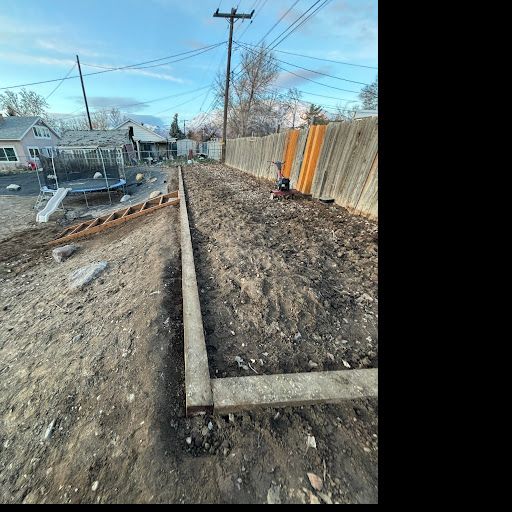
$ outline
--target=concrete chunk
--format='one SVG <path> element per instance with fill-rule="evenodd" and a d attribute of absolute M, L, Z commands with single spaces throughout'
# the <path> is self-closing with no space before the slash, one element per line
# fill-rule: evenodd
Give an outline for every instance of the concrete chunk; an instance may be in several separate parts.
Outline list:
<path fill-rule="evenodd" d="M 107 261 L 100 261 L 86 266 L 76 270 L 70 274 L 69 279 L 69 287 L 72 289 L 79 289 L 90 283 L 94 279 L 101 273 L 104 271 L 107 266 Z"/>

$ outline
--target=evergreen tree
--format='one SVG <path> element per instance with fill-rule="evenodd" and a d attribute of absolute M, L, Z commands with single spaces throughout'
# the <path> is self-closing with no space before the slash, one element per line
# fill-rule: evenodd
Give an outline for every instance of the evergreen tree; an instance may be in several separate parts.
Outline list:
<path fill-rule="evenodd" d="M 177 140 L 184 139 L 185 137 L 184 133 L 180 130 L 179 125 L 178 118 L 178 114 L 176 113 L 171 124 L 169 132 L 169 136 L 173 138 L 176 138 Z"/>

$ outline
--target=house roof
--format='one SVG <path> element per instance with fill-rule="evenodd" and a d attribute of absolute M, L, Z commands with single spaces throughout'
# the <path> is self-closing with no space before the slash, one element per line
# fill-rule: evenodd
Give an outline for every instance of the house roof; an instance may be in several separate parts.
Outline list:
<path fill-rule="evenodd" d="M 128 124 L 135 125 L 144 130 L 155 137 L 153 142 L 167 142 L 167 139 L 154 131 L 148 128 L 142 124 L 130 118 L 121 123 L 118 127 L 117 125 L 116 129 L 118 129 Z"/>
<path fill-rule="evenodd" d="M 69 130 L 63 133 L 62 137 L 58 144 L 58 147 L 91 148 L 102 147 L 119 147 L 130 143 L 128 133 L 128 129 L 118 129 L 114 130 Z"/>
<path fill-rule="evenodd" d="M 18 116 L 2 116 L 0 119 L 0 140 L 21 140 L 32 126 L 41 119 L 38 116 L 28 116 L 24 117 Z"/>
<path fill-rule="evenodd" d="M 369 117 L 373 117 L 378 116 L 378 110 L 360 110 L 355 112 L 354 119 L 357 119 Z"/>

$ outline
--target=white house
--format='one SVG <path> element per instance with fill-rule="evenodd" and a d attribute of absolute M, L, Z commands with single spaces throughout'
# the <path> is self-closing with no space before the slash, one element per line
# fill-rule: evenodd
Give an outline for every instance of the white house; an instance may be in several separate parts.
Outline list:
<path fill-rule="evenodd" d="M 130 137 L 133 142 L 135 150 L 136 150 L 138 159 L 145 159 L 158 160 L 162 157 L 167 156 L 170 148 L 169 143 L 176 142 L 176 138 L 166 138 L 158 134 L 144 125 L 129 118 L 114 129 L 128 129 Z"/>
<path fill-rule="evenodd" d="M 0 169 L 12 169 L 26 167 L 30 161 L 33 161 L 41 155 L 50 156 L 54 149 L 59 144 L 60 136 L 38 116 L 4 116 L 0 113 Z"/>

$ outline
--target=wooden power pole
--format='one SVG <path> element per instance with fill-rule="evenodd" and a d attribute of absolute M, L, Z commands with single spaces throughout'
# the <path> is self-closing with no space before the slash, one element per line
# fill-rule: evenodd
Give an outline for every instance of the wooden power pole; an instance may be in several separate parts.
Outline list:
<path fill-rule="evenodd" d="M 84 99 L 89 123 L 90 130 L 93 130 L 91 119 L 88 106 L 84 84 L 81 69 L 78 55 L 76 55 L 77 63 L 80 76 Z"/>
<path fill-rule="evenodd" d="M 234 23 L 235 19 L 251 19 L 255 11 L 254 10 L 249 14 L 237 14 L 237 8 L 232 8 L 230 13 L 220 13 L 218 8 L 212 17 L 229 18 L 230 30 L 228 48 L 228 53 L 226 74 L 226 78 L 224 104 L 223 127 L 223 134 L 222 147 L 221 162 L 225 162 L 226 145 L 227 123 L 229 87 L 231 64 L 232 40 Z"/>

